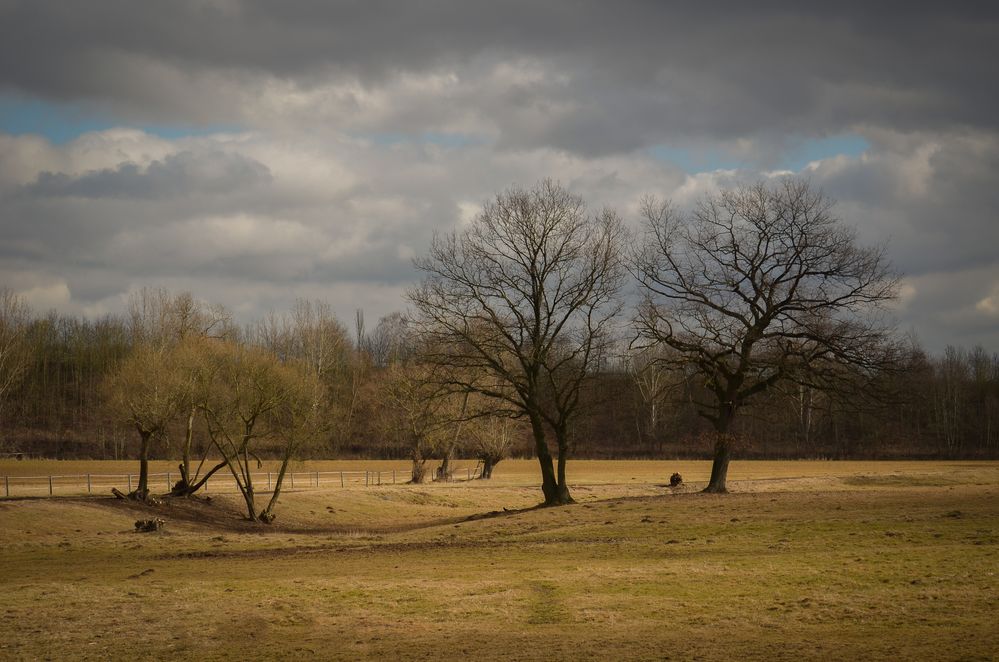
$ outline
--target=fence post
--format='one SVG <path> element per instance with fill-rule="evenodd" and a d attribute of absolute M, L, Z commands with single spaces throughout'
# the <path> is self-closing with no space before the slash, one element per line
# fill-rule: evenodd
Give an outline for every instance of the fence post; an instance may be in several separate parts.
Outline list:
<path fill-rule="evenodd" d="M 467 481 L 470 481 L 471 479 L 471 469 L 469 468 L 466 469 L 467 473 Z"/>
<path fill-rule="evenodd" d="M 52 496 L 53 494 L 53 479 L 51 475 L 48 476 L 49 488 L 49 495 Z"/>
<path fill-rule="evenodd" d="M 132 478 L 130 472 L 128 475 L 127 473 L 128 485 L 128 493 L 131 494 L 132 490 Z"/>
<path fill-rule="evenodd" d="M 5 476 L 5 494 L 8 498 L 10 496 L 9 483 L 9 476 Z"/>
<path fill-rule="evenodd" d="M 172 486 L 171 479 L 171 473 L 168 471 L 166 474 L 167 490 L 169 491 L 172 489 L 171 484 Z"/>
<path fill-rule="evenodd" d="M 88 473 L 86 476 L 87 476 L 87 488 L 88 494 L 91 494 L 92 492 L 91 478 L 91 474 Z"/>
<path fill-rule="evenodd" d="M 393 469 L 392 474 L 392 481 L 394 485 L 396 482 L 396 470 Z"/>
<path fill-rule="evenodd" d="M 315 472 L 316 480 L 316 487 L 318 488 L 320 484 L 320 478 L 319 471 L 317 471 Z"/>
<path fill-rule="evenodd" d="M 377 484 L 380 486 L 381 484 L 381 476 L 382 472 L 380 469 L 378 472 Z"/>
<path fill-rule="evenodd" d="M 267 479 L 268 489 L 271 489 L 271 472 L 268 471 L 267 474 Z"/>
<path fill-rule="evenodd" d="M 340 481 L 342 489 L 345 485 L 344 484 L 344 475 L 343 471 L 340 471 Z"/>
<path fill-rule="evenodd" d="M 365 474 L 365 485 L 368 486 L 369 484 L 369 473 L 366 469 Z"/>
<path fill-rule="evenodd" d="M 293 490 L 295 486 L 294 479 L 294 471 L 292 471 L 293 472 L 290 472 L 291 487 Z"/>

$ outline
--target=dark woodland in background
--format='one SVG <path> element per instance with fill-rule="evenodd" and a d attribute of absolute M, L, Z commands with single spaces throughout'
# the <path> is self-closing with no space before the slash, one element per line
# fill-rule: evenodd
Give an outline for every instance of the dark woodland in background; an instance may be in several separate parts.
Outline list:
<path fill-rule="evenodd" d="M 822 393 L 800 386 L 771 390 L 745 412 L 738 426 L 739 457 L 779 459 L 806 458 L 850 459 L 901 458 L 999 458 L 999 356 L 982 348 L 948 348 L 939 356 L 929 355 L 913 344 L 902 364 L 878 378 L 885 397 L 873 401 L 863 390 Z M 54 458 L 134 459 L 138 444 L 134 431 L 106 408 L 105 377 L 132 351 L 138 331 L 135 322 L 126 315 L 91 319 L 25 311 L 26 368 L 0 401 L 0 450 Z M 662 374 L 639 354 L 623 352 L 617 356 L 606 356 L 585 389 L 586 407 L 573 436 L 574 458 L 711 458 L 712 450 L 710 427 L 691 406 L 691 386 Z M 409 458 L 410 446 L 385 430 L 379 419 L 384 409 L 381 392 L 392 361 L 407 352 L 405 319 L 398 314 L 388 316 L 367 330 L 360 313 L 351 332 L 333 318 L 337 337 L 332 377 L 340 407 L 349 410 L 323 444 L 308 451 L 313 457 L 374 458 Z M 240 343 L 263 346 L 276 352 L 293 351 L 277 346 L 277 317 L 245 328 L 230 328 L 225 332 Z M 521 431 L 512 456 L 529 457 L 532 451 L 529 436 Z M 153 457 L 174 457 L 170 444 L 154 449 Z"/>

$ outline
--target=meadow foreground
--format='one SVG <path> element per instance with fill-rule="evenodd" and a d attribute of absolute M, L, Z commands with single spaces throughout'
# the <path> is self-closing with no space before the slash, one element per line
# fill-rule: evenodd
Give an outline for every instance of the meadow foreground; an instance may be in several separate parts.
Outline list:
<path fill-rule="evenodd" d="M 530 510 L 541 498 L 530 463 L 501 463 L 494 480 L 443 485 L 324 488 L 288 492 L 271 527 L 240 521 L 236 494 L 216 495 L 210 503 L 168 502 L 156 509 L 99 497 L 0 500 L 0 659 L 271 659 L 307 656 L 323 659 L 425 659 L 452 657 L 503 659 L 913 659 L 990 659 L 999 648 L 999 463 L 734 463 L 729 495 L 700 495 L 693 490 L 706 479 L 708 463 L 650 462 L 578 462 L 569 467 L 575 506 Z M 168 521 L 160 533 L 134 534 L 133 521 L 155 515 Z M 673 493 L 662 485 L 674 467 L 688 480 L 688 489 Z"/>

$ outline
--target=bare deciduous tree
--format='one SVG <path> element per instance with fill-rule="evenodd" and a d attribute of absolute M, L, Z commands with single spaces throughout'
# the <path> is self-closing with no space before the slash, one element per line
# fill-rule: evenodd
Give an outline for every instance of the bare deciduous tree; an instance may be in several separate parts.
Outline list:
<path fill-rule="evenodd" d="M 639 436 L 644 439 L 656 443 L 658 449 L 662 450 L 664 424 L 670 417 L 670 411 L 666 410 L 668 396 L 677 391 L 679 383 L 683 381 L 683 372 L 670 367 L 662 347 L 631 348 L 624 357 L 625 367 L 635 387 L 642 406 L 637 410 L 645 415 L 636 417 L 636 426 Z"/>
<path fill-rule="evenodd" d="M 311 365 L 293 360 L 280 368 L 287 392 L 285 400 L 271 414 L 272 426 L 278 447 L 281 461 L 271 497 L 266 507 L 259 515 L 260 520 L 268 523 L 274 520 L 276 507 L 290 462 L 301 455 L 304 449 L 316 446 L 330 427 L 329 404 L 329 392 Z"/>
<path fill-rule="evenodd" d="M 253 331 L 257 343 L 271 351 L 282 360 L 291 359 L 303 362 L 321 378 L 341 370 L 348 354 L 349 342 L 346 330 L 333 313 L 330 304 L 321 300 L 314 301 L 300 298 L 295 301 L 290 312 L 284 315 L 272 314 L 257 324 Z"/>
<path fill-rule="evenodd" d="M 385 432 L 395 437 L 409 451 L 412 463 L 411 482 L 416 484 L 424 482 L 427 478 L 426 462 L 453 443 L 452 436 L 456 427 L 462 424 L 460 411 L 462 395 L 449 392 L 434 375 L 431 366 L 396 361 L 389 365 L 385 372 L 381 390 L 381 397 L 384 407 L 380 421 Z"/>
<path fill-rule="evenodd" d="M 227 340 L 187 337 L 176 346 L 151 349 L 165 359 L 153 364 L 146 360 L 143 365 L 169 365 L 161 372 L 134 371 L 134 381 L 139 391 L 154 389 L 157 384 L 171 388 L 175 410 L 192 411 L 202 414 L 212 446 L 222 457 L 222 461 L 200 476 L 206 458 L 193 470 L 186 460 L 182 464 L 182 480 L 173 488 L 174 495 L 189 495 L 198 490 L 217 470 L 228 467 L 245 502 L 248 520 L 273 521 L 275 508 L 289 463 L 306 447 L 315 443 L 328 429 L 327 391 L 312 365 L 295 359 L 280 360 L 274 353 L 260 347 L 243 345 Z M 260 464 L 259 452 L 265 448 L 282 459 L 276 484 L 266 508 L 258 514 L 255 509 L 256 492 L 253 480 L 253 469 Z M 154 432 L 161 435 L 167 424 L 161 422 Z M 171 413 L 164 408 L 161 418 L 167 421 Z"/>
<path fill-rule="evenodd" d="M 365 338 L 365 344 L 374 366 L 383 367 L 397 361 L 405 361 L 411 358 L 415 350 L 412 330 L 406 317 L 398 312 L 393 312 L 381 318 L 376 326 L 374 331 Z"/>
<path fill-rule="evenodd" d="M 249 347 L 226 342 L 219 342 L 211 345 L 208 367 L 210 374 L 206 396 L 200 407 L 204 414 L 212 441 L 226 463 L 246 504 L 248 520 L 258 520 L 258 514 L 255 509 L 255 489 L 252 473 L 254 466 L 262 463 L 256 451 L 260 441 L 276 434 L 277 418 L 275 414 L 292 396 L 292 384 L 274 355 L 258 347 Z"/>
<path fill-rule="evenodd" d="M 174 344 L 189 336 L 223 338 L 233 336 L 234 330 L 230 314 L 223 306 L 206 304 L 194 298 L 190 292 L 182 292 L 175 295 L 162 288 L 143 288 L 130 295 L 127 308 L 128 323 L 133 342 L 160 345 Z"/>
<path fill-rule="evenodd" d="M 708 492 L 724 492 L 732 447 L 731 425 L 738 411 L 756 395 L 787 379 L 818 388 L 830 388 L 841 365 L 872 371 L 889 364 L 893 328 L 882 307 L 896 296 L 897 281 L 886 260 L 884 247 L 859 247 L 854 230 L 841 224 L 832 212 L 832 203 L 805 182 L 788 179 L 773 185 L 763 184 L 722 193 L 704 200 L 688 215 L 679 214 L 669 203 L 647 198 L 642 205 L 647 226 L 646 240 L 634 255 L 633 270 L 646 296 L 636 321 L 640 336 L 649 344 L 664 344 L 674 351 L 668 360 L 695 370 L 708 397 L 696 403 L 700 414 L 711 422 L 717 434 Z"/>
<path fill-rule="evenodd" d="M 130 355 L 110 377 L 107 383 L 109 394 L 109 404 L 136 429 L 140 438 L 140 470 L 137 488 L 130 496 L 143 501 L 148 498 L 148 463 L 151 446 L 154 442 L 164 440 L 168 426 L 183 406 L 183 384 L 179 383 L 177 371 L 173 368 L 170 348 L 141 344 L 133 349 Z"/>
<path fill-rule="evenodd" d="M 301 363 L 324 384 L 328 392 L 324 400 L 329 424 L 326 428 L 333 440 L 329 440 L 331 446 L 347 437 L 357 403 L 359 384 L 363 368 L 356 353 L 351 351 L 351 345 L 346 328 L 338 320 L 327 302 L 297 299 L 287 315 L 270 314 L 252 330 L 256 342 L 273 353 L 281 360 Z"/>
<path fill-rule="evenodd" d="M 196 464 L 193 457 L 196 427 L 204 427 L 203 405 L 209 398 L 212 383 L 211 345 L 216 340 L 192 335 L 184 338 L 167 350 L 178 394 L 180 412 L 184 417 L 184 429 L 181 444 L 180 479 L 172 489 L 173 496 L 187 496 L 196 493 L 217 472 L 226 467 L 225 461 L 217 461 L 205 471 L 205 465 L 212 447 L 211 443 L 204 443 L 200 459 Z"/>
<path fill-rule="evenodd" d="M 127 305 L 128 326 L 133 344 L 159 351 L 170 358 L 174 383 L 179 392 L 175 394 L 180 400 L 178 415 L 182 413 L 186 416 L 185 434 L 180 443 L 181 457 L 180 469 L 181 479 L 172 492 L 177 495 L 193 494 L 214 473 L 224 467 L 224 463 L 218 463 L 202 476 L 198 475 L 204 464 L 204 456 L 196 468 L 193 464 L 192 453 L 199 408 L 202 397 L 205 348 L 198 341 L 208 338 L 232 338 L 235 333 L 230 314 L 223 306 L 207 304 L 198 300 L 189 292 L 174 294 L 163 288 L 142 288 L 131 295 Z"/>
<path fill-rule="evenodd" d="M 573 420 L 578 412 L 581 388 L 610 339 L 612 321 L 621 309 L 618 293 L 624 274 L 621 257 L 623 227 L 617 216 L 609 210 L 595 216 L 588 215 L 582 199 L 547 179 L 529 190 L 511 189 L 487 204 L 466 230 L 435 238 L 429 254 L 415 263 L 426 276 L 408 295 L 418 313 L 417 328 L 429 350 L 426 359 L 442 367 L 453 367 L 451 387 L 488 396 L 530 423 L 541 471 L 544 502 L 548 505 L 571 503 L 564 466 L 569 455 Z M 549 442 L 553 435 L 558 459 L 555 467 Z"/>
<path fill-rule="evenodd" d="M 31 354 L 27 334 L 30 315 L 29 309 L 24 299 L 9 289 L 3 287 L 0 291 L 0 416 L 3 408 L 5 396 L 19 384 L 27 369 Z"/>
<path fill-rule="evenodd" d="M 507 417 L 491 415 L 482 415 L 470 419 L 467 424 L 463 449 L 481 462 L 482 467 L 479 477 L 484 480 L 490 479 L 497 464 L 508 457 L 515 444 L 525 433 L 524 426 L 521 421 Z"/>

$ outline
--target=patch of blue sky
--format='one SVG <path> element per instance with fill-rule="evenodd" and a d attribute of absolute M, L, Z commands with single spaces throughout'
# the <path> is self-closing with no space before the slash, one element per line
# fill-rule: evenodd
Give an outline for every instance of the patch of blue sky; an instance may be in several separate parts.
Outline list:
<path fill-rule="evenodd" d="M 821 138 L 800 139 L 789 143 L 775 163 L 767 163 L 768 169 L 799 172 L 805 168 L 809 163 L 842 155 L 855 158 L 864 153 L 871 146 L 862 136 L 846 134 Z M 721 170 L 734 170 L 751 168 L 761 166 L 751 157 L 739 158 L 723 149 L 712 148 L 678 147 L 666 145 L 658 145 L 647 150 L 656 159 L 674 164 L 688 174 Z"/>
<path fill-rule="evenodd" d="M 231 125 L 138 124 L 119 121 L 113 117 L 96 111 L 70 104 L 60 104 L 39 100 L 0 96 L 0 131 L 13 135 L 34 134 L 43 136 L 54 144 L 65 144 L 88 132 L 101 131 L 113 128 L 133 128 L 170 140 L 193 136 L 201 136 L 224 132 L 237 132 L 241 128 Z"/>
<path fill-rule="evenodd" d="M 798 171 L 804 169 L 809 163 L 838 156 L 858 157 L 870 148 L 870 143 L 861 136 L 853 135 L 839 135 L 818 139 L 810 139 L 802 141 L 786 152 L 780 165 L 780 169 Z"/>

